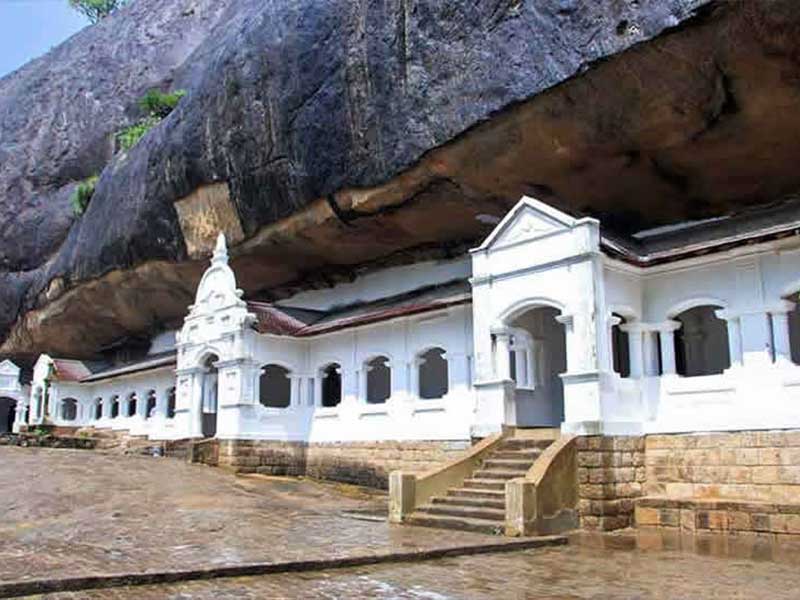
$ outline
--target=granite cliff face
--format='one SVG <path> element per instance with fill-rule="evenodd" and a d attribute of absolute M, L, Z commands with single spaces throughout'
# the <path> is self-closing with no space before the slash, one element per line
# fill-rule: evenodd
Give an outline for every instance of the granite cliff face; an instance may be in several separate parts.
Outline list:
<path fill-rule="evenodd" d="M 702 0 L 563 0 L 558 2 L 492 1 L 332 0 L 327 2 L 242 0 L 135 0 L 127 8 L 0 81 L 0 323 L 3 354 L 49 352 L 87 357 L 119 337 L 148 333 L 181 320 L 217 231 L 224 230 L 233 244 L 234 267 L 247 294 L 269 297 L 297 288 L 329 285 L 375 264 L 456 253 L 477 240 L 525 192 L 579 213 L 596 215 L 620 231 L 734 210 L 795 191 L 800 183 L 795 163 L 800 137 L 800 7 L 788 0 L 715 3 Z M 188 91 L 176 110 L 127 154 L 113 154 L 113 132 L 137 117 L 136 98 L 153 86 Z M 76 180 L 103 171 L 89 210 L 78 220 L 70 214 L 68 199 Z"/>

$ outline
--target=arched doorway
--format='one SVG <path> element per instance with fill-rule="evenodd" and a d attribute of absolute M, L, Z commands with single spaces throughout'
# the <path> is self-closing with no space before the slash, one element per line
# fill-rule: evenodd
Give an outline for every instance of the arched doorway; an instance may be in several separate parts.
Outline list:
<path fill-rule="evenodd" d="M 521 330 L 529 336 L 528 346 L 531 357 L 526 362 L 531 372 L 526 378 L 526 387 L 517 386 L 515 393 L 515 425 L 526 427 L 551 427 L 560 425 L 564 416 L 564 393 L 561 375 L 567 371 L 566 337 L 563 325 L 556 320 L 560 313 L 558 309 L 548 306 L 539 306 L 525 311 L 509 320 L 507 326 L 514 330 Z"/>
<path fill-rule="evenodd" d="M 15 399 L 7 397 L 2 397 L 0 400 L 0 434 L 12 432 L 14 422 L 17 403 Z"/>
<path fill-rule="evenodd" d="M 205 360 L 203 364 L 204 369 L 202 389 L 202 404 L 201 408 L 202 416 L 202 433 L 203 437 L 215 437 L 217 428 L 218 392 L 218 373 L 216 364 L 220 359 L 215 355 L 210 355 Z"/>

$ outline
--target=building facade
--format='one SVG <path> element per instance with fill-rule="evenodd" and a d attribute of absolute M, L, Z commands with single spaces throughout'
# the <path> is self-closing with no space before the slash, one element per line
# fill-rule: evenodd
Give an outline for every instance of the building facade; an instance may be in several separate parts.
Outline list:
<path fill-rule="evenodd" d="M 279 303 L 247 302 L 238 288 L 222 235 L 180 331 L 159 335 L 146 353 L 131 361 L 90 363 L 42 356 L 36 364 L 30 389 L 5 393 L 14 400 L 15 427 L 42 424 L 122 429 L 157 440 L 211 437 L 243 445 L 266 442 L 294 445 L 332 445 L 368 448 L 370 444 L 393 444 L 419 452 L 456 451 L 504 426 L 557 427 L 568 433 L 617 435 L 800 428 L 800 318 L 796 302 L 800 286 L 800 213 L 794 205 L 773 207 L 758 213 L 649 231 L 624 239 L 605 237 L 598 220 L 572 217 L 536 200 L 524 197 L 470 255 L 446 262 L 426 262 L 374 272 L 331 289 L 306 291 Z"/>

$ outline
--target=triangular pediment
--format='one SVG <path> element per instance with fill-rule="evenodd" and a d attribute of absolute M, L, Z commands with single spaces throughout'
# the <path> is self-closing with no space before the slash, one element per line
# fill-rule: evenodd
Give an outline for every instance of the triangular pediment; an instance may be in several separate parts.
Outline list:
<path fill-rule="evenodd" d="M 572 217 L 536 199 L 528 197 L 523 197 L 496 227 L 479 248 L 483 250 L 491 248 L 502 247 L 551 235 L 558 232 L 568 230 L 575 226 L 576 220 Z"/>
<path fill-rule="evenodd" d="M 5 360 L 0 363 L 0 375 L 7 375 L 18 376 L 20 371 L 19 367 L 10 360 Z"/>

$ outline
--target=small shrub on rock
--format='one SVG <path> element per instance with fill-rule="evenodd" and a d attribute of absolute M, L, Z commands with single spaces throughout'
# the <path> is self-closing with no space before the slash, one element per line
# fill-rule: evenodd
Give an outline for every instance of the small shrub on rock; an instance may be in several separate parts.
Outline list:
<path fill-rule="evenodd" d="M 136 145 L 147 132 L 157 125 L 160 121 L 171 113 L 182 97 L 186 94 L 185 90 L 178 90 L 166 93 L 151 88 L 139 101 L 139 106 L 147 115 L 135 123 L 123 129 L 116 134 L 116 138 L 119 149 L 126 152 Z"/>
<path fill-rule="evenodd" d="M 78 185 L 71 195 L 70 200 L 73 212 L 77 216 L 83 215 L 94 193 L 98 179 L 98 175 L 94 175 L 77 184 Z"/>

